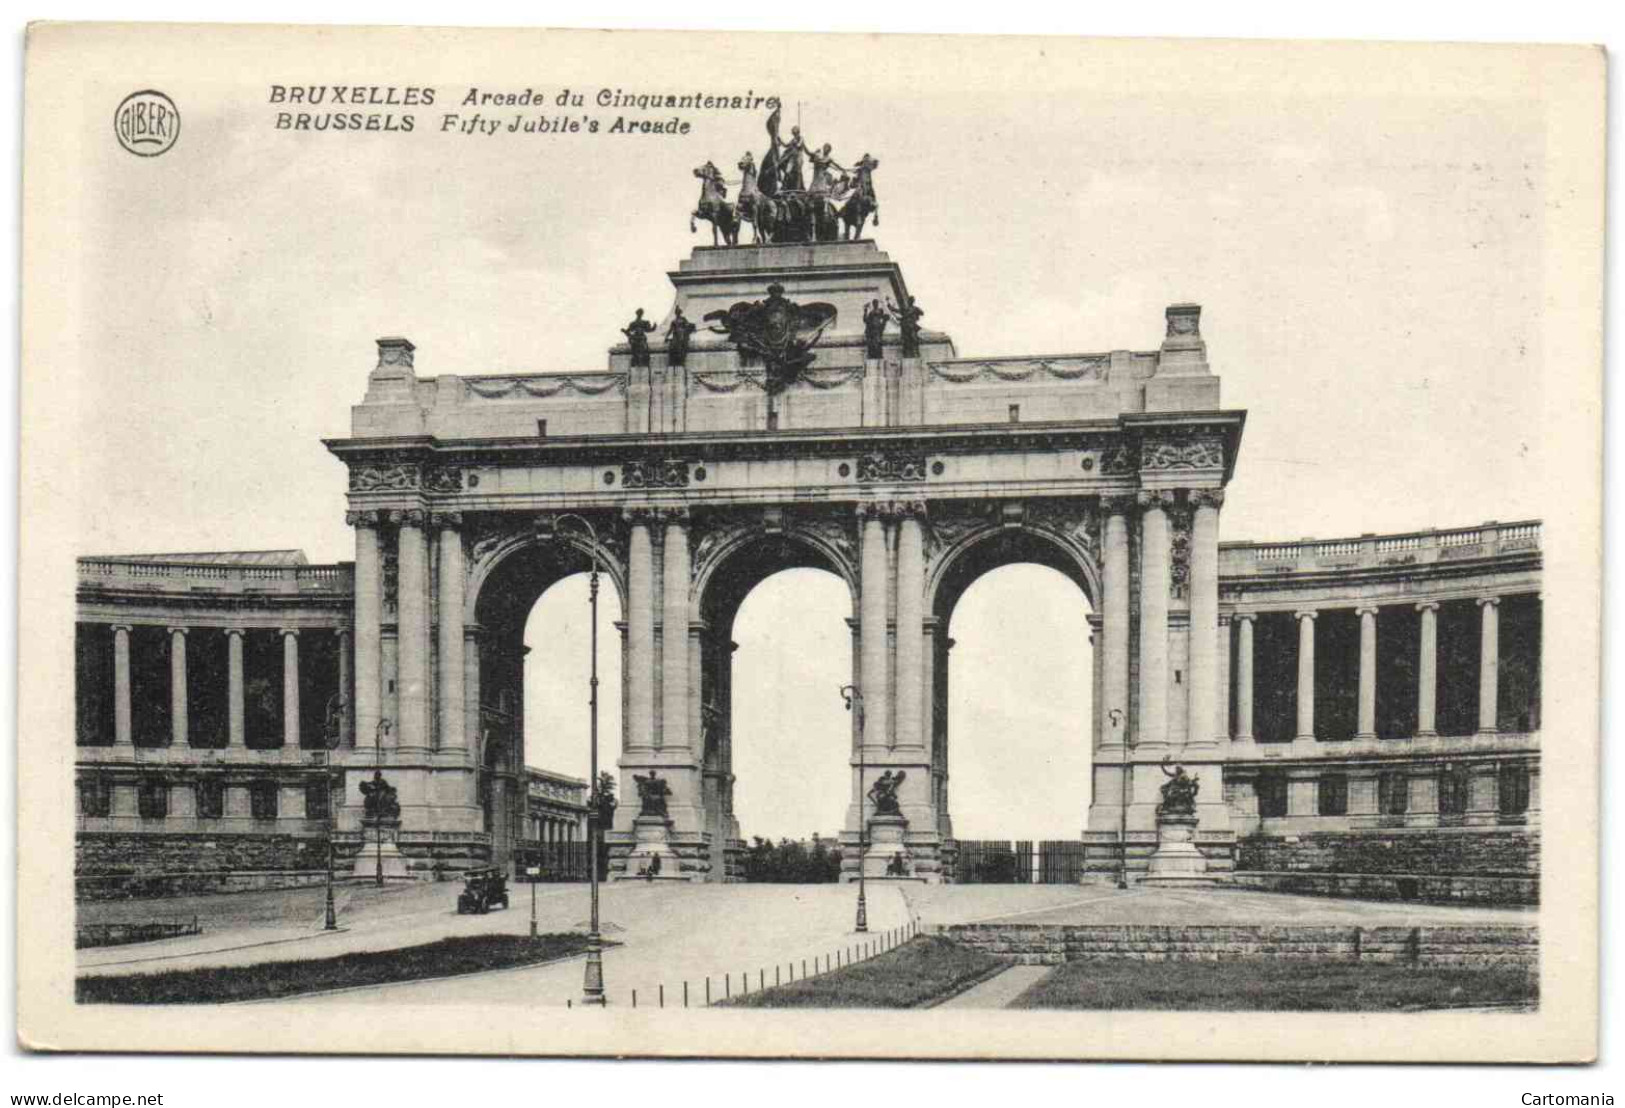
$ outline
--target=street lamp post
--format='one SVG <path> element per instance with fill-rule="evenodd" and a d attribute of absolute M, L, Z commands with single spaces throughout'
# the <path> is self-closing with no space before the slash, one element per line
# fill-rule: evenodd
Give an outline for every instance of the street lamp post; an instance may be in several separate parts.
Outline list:
<path fill-rule="evenodd" d="M 379 887 L 385 885 L 383 859 L 383 821 L 381 815 L 375 815 L 376 847 L 376 859 L 375 884 Z M 380 719 L 375 730 L 375 763 L 380 772 L 382 765 L 382 737 L 390 732 L 392 725 L 388 719 Z"/>
<path fill-rule="evenodd" d="M 589 593 L 590 619 L 590 664 L 589 703 L 590 783 L 588 813 L 590 900 L 590 918 L 582 1000 L 584 1005 L 601 1007 L 607 1004 L 603 982 L 602 941 L 600 931 L 598 866 L 600 829 L 598 816 L 599 786 L 598 750 L 598 601 L 601 567 L 596 530 L 588 520 L 576 513 L 563 513 L 552 518 L 555 530 L 568 519 L 577 522 L 587 533 L 591 550 L 591 565 Z"/>
<path fill-rule="evenodd" d="M 1127 866 L 1127 854 L 1128 846 L 1126 838 L 1127 811 L 1129 796 L 1129 770 L 1127 738 L 1125 734 L 1120 747 L 1120 861 L 1117 887 L 1121 890 L 1128 889 Z M 1121 709 L 1113 707 L 1108 713 L 1114 729 L 1122 726 L 1124 713 Z"/>
<path fill-rule="evenodd" d="M 860 821 L 858 845 L 858 878 L 859 890 L 856 913 L 855 932 L 867 933 L 865 854 L 866 856 L 866 841 L 867 815 L 865 808 L 864 781 L 866 762 L 864 727 L 864 703 L 861 691 L 856 685 L 841 686 L 840 693 L 849 712 L 855 709 L 858 738 L 859 768 L 858 789 L 858 800 Z"/>
<path fill-rule="evenodd" d="M 324 930 L 332 931 L 337 929 L 336 910 L 334 890 L 334 839 L 335 820 L 333 808 L 331 765 L 331 753 L 339 744 L 343 720 L 347 706 L 342 690 L 330 698 L 325 711 L 324 746 L 315 756 L 322 768 L 321 778 L 326 800 L 325 812 L 326 865 Z"/>

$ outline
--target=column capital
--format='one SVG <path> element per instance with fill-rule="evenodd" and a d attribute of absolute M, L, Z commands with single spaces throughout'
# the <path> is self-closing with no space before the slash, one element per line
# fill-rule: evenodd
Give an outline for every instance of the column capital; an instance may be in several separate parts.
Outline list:
<path fill-rule="evenodd" d="M 858 501 L 854 508 L 855 513 L 860 522 L 872 519 L 883 521 L 890 519 L 894 513 L 893 508 L 894 502 L 883 500 Z"/>
<path fill-rule="evenodd" d="M 1429 612 L 1427 611 L 1437 612 L 1441 604 L 1437 601 L 1424 601 L 1416 603 L 1415 607 L 1418 612 Z"/>
<path fill-rule="evenodd" d="M 353 635 L 352 629 L 348 627 L 339 627 L 332 629 L 335 635 L 342 638 L 347 638 Z"/>
<path fill-rule="evenodd" d="M 1293 615 L 1300 621 L 1306 619 L 1313 620 L 1317 618 L 1319 613 L 1316 609 L 1300 609 L 1294 611 Z"/>
<path fill-rule="evenodd" d="M 464 514 L 460 511 L 450 510 L 452 511 L 435 511 L 430 514 L 430 521 L 433 527 L 442 530 L 460 530 L 464 523 Z"/>
<path fill-rule="evenodd" d="M 1189 490 L 1188 501 L 1192 509 L 1207 508 L 1217 509 L 1222 508 L 1225 498 L 1225 490 L 1216 488 L 1201 488 Z"/>
<path fill-rule="evenodd" d="M 192 629 L 186 626 L 174 625 L 166 627 L 167 632 L 172 635 L 176 634 L 185 635 Z"/>
<path fill-rule="evenodd" d="M 1362 617 L 1368 615 L 1375 617 L 1380 613 L 1376 605 L 1365 604 L 1357 606 L 1354 610 L 1356 615 Z"/>
<path fill-rule="evenodd" d="M 279 628 L 278 633 L 284 637 L 292 637 L 297 638 L 300 633 L 300 628 Z"/>
<path fill-rule="evenodd" d="M 422 508 L 409 508 L 390 513 L 397 517 L 396 521 L 399 526 L 422 529 L 427 527 L 429 519 L 429 512 Z"/>
<path fill-rule="evenodd" d="M 238 627 L 233 627 L 228 627 L 223 629 L 225 634 L 229 636 L 235 636 L 241 638 L 246 636 L 248 628 Z"/>
<path fill-rule="evenodd" d="M 927 502 L 920 498 L 908 498 L 890 501 L 889 505 L 892 515 L 901 520 L 912 518 L 922 520 L 927 516 Z"/>
<path fill-rule="evenodd" d="M 688 526 L 692 521 L 692 512 L 685 506 L 661 506 L 653 509 L 654 516 L 668 526 Z"/>
<path fill-rule="evenodd" d="M 1486 596 L 1476 598 L 1476 604 L 1481 607 L 1490 606 L 1498 606 L 1502 598 L 1499 596 Z"/>
<path fill-rule="evenodd" d="M 375 509 L 345 511 L 345 521 L 347 526 L 374 529 L 387 522 L 386 514 L 383 510 Z"/>
<path fill-rule="evenodd" d="M 1177 504 L 1174 490 L 1142 490 L 1137 493 L 1136 500 L 1138 505 L 1143 512 L 1158 509 L 1166 511 L 1170 510 Z"/>
<path fill-rule="evenodd" d="M 1237 622 L 1244 621 L 1250 623 L 1255 622 L 1258 617 L 1258 612 L 1250 610 L 1237 610 L 1230 613 L 1230 618 Z"/>
<path fill-rule="evenodd" d="M 133 632 L 133 624 L 127 623 L 112 623 L 109 626 L 112 631 L 117 632 L 122 631 L 128 634 Z"/>
<path fill-rule="evenodd" d="M 1107 515 L 1125 516 L 1137 507 L 1137 496 L 1133 494 L 1114 494 L 1100 497 L 1101 511 Z"/>
<path fill-rule="evenodd" d="M 633 527 L 641 526 L 646 527 L 660 520 L 660 509 L 653 506 L 633 506 L 622 509 L 622 520 Z"/>

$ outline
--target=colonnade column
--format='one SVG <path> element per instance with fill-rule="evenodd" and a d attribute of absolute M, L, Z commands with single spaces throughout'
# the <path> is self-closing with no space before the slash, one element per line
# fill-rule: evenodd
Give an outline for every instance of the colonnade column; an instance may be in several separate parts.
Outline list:
<path fill-rule="evenodd" d="M 1167 511 L 1172 505 L 1172 493 L 1153 491 L 1138 494 L 1142 512 L 1141 587 L 1140 594 L 1140 692 L 1139 735 L 1141 744 L 1163 744 L 1167 743 L 1168 651 L 1168 599 L 1170 583 L 1170 538 Z"/>
<path fill-rule="evenodd" d="M 1377 645 L 1376 631 L 1377 609 L 1371 606 L 1363 606 L 1355 609 L 1360 622 L 1360 636 L 1357 723 L 1357 738 L 1375 739 L 1375 704 Z"/>
<path fill-rule="evenodd" d="M 351 745 L 374 742 L 381 715 L 382 589 L 378 527 L 379 514 L 375 511 L 348 512 L 345 520 L 355 528 L 356 537 L 354 623 L 355 636 L 354 683 L 354 733 Z"/>
<path fill-rule="evenodd" d="M 886 748 L 889 744 L 886 730 L 887 714 L 887 578 L 888 562 L 885 528 L 881 504 L 861 503 L 858 508 L 861 529 L 860 550 L 860 609 L 859 613 L 860 669 L 859 683 L 863 706 L 863 745 L 872 748 Z"/>
<path fill-rule="evenodd" d="M 243 628 L 231 628 L 226 631 L 228 654 L 228 747 L 239 748 L 245 746 L 245 702 L 244 643 L 246 632 Z"/>
<path fill-rule="evenodd" d="M 626 637 L 628 726 L 628 746 L 648 748 L 654 745 L 653 711 L 654 629 L 653 591 L 654 583 L 652 541 L 650 532 L 651 512 L 646 509 L 635 509 L 626 513 L 629 530 L 628 604 Z"/>
<path fill-rule="evenodd" d="M 1192 744 L 1215 745 L 1217 740 L 1218 634 L 1218 552 L 1219 510 L 1225 497 L 1221 489 L 1191 490 L 1189 499 L 1193 509 L 1190 558 L 1189 672 L 1187 739 Z"/>
<path fill-rule="evenodd" d="M 298 629 L 282 629 L 280 633 L 283 641 L 283 746 L 289 748 L 297 748 L 300 743 L 300 710 Z"/>
<path fill-rule="evenodd" d="M 186 746 L 189 734 L 186 645 L 187 628 L 170 626 L 171 660 L 171 744 Z"/>
<path fill-rule="evenodd" d="M 688 602 L 690 569 L 688 534 L 688 514 L 686 509 L 669 509 L 665 514 L 663 565 L 664 604 L 662 642 L 663 677 L 662 688 L 662 745 L 667 748 L 691 746 L 690 725 L 689 608 Z"/>
<path fill-rule="evenodd" d="M 1418 715 L 1417 732 L 1419 736 L 1436 736 L 1437 644 L 1437 614 L 1439 607 L 1438 602 L 1424 602 L 1417 605 L 1420 616 L 1418 674 Z"/>
<path fill-rule="evenodd" d="M 923 731 L 924 705 L 923 595 L 924 587 L 924 549 L 921 519 L 926 507 L 920 500 L 900 505 L 897 552 L 897 627 L 896 668 L 897 677 L 896 742 L 897 746 L 925 748 L 925 737 Z"/>
<path fill-rule="evenodd" d="M 464 646 L 465 567 L 461 529 L 463 516 L 457 512 L 437 512 L 433 520 L 439 528 L 438 600 L 439 604 L 438 646 L 439 652 L 439 749 L 460 750 L 467 746 L 466 720 Z"/>
<path fill-rule="evenodd" d="M 1103 594 L 1102 746 L 1123 745 L 1128 725 L 1130 650 L 1130 568 L 1127 512 L 1132 502 L 1128 497 L 1111 497 L 1104 500 L 1105 520 L 1102 539 L 1104 551 Z"/>
<path fill-rule="evenodd" d="M 1254 691 L 1254 628 L 1257 613 L 1247 612 L 1236 612 L 1233 617 L 1238 627 L 1236 666 L 1236 741 L 1252 741 L 1254 737 L 1253 703 Z"/>
<path fill-rule="evenodd" d="M 1498 615 L 1499 597 L 1481 597 L 1477 602 L 1481 611 L 1481 634 L 1478 733 L 1492 733 L 1498 730 Z"/>
<path fill-rule="evenodd" d="M 132 629 L 130 625 L 119 624 L 113 626 L 114 666 L 114 720 L 115 746 L 129 746 L 133 745 L 131 698 L 130 639 Z"/>
<path fill-rule="evenodd" d="M 464 639 L 463 663 L 464 671 L 464 731 L 465 749 L 469 754 L 469 760 L 477 764 L 483 753 L 480 747 L 482 721 L 481 664 L 481 637 L 484 630 L 479 624 L 464 622 Z"/>
<path fill-rule="evenodd" d="M 1298 622 L 1299 638 L 1297 684 L 1297 716 L 1296 739 L 1313 739 L 1315 719 L 1315 628 L 1318 612 L 1310 610 L 1303 610 L 1295 613 Z"/>

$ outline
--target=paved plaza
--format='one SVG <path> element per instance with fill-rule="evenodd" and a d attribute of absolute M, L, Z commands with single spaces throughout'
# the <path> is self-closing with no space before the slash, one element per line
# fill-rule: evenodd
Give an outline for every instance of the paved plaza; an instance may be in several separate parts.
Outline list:
<path fill-rule="evenodd" d="M 605 975 L 612 1003 L 655 1004 L 664 984 L 667 1005 L 681 1004 L 683 981 L 689 982 L 691 1005 L 702 1002 L 707 976 L 718 999 L 748 971 L 753 992 L 763 971 L 771 984 L 776 966 L 796 969 L 865 941 L 854 933 L 855 885 L 653 885 L 621 883 L 601 887 L 606 938 Z M 79 952 L 79 972 L 102 975 L 242 965 L 393 949 L 460 935 L 528 933 L 530 918 L 529 886 L 514 887 L 512 907 L 483 916 L 461 916 L 455 912 L 457 883 L 341 887 L 338 898 L 342 931 L 323 932 L 321 888 L 154 901 L 91 903 L 80 907 L 83 923 L 197 915 L 204 932 L 199 936 Z M 874 884 L 868 889 L 869 938 L 917 919 L 926 929 L 980 921 L 1056 924 L 1307 924 L 1391 926 L 1536 922 L 1534 910 L 1350 901 L 1239 891 L 1007 885 L 931 886 Z M 563 1004 L 580 996 L 581 960 L 573 957 L 560 963 L 437 980 L 365 988 L 283 1003 L 427 1002 L 441 1004 Z M 589 895 L 584 885 L 542 885 L 535 890 L 538 927 L 543 933 L 585 929 Z"/>

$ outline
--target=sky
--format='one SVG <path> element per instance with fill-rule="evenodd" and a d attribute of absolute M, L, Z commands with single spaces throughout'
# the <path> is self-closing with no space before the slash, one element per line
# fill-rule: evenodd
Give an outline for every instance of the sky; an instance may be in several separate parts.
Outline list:
<path fill-rule="evenodd" d="M 887 50 L 883 67 L 854 40 L 824 51 L 741 50 L 706 67 L 704 91 L 780 94 L 812 142 L 830 142 L 838 159 L 873 153 L 884 221 L 874 237 L 903 268 L 912 291 L 965 357 L 1156 348 L 1167 303 L 1196 300 L 1224 405 L 1249 414 L 1221 525 L 1224 540 L 1323 537 L 1539 517 L 1549 491 L 1531 416 L 1544 402 L 1541 330 L 1544 126 L 1536 102 L 1505 90 L 1480 96 L 1443 77 L 1429 85 L 1386 58 L 1354 89 L 1262 52 L 1179 75 L 1029 40 L 1001 40 L 928 65 L 905 49 Z M 450 50 L 436 64 L 398 73 L 383 52 L 367 82 L 435 84 L 441 99 L 411 136 L 300 134 L 275 130 L 267 83 L 250 58 L 221 57 L 215 71 L 164 87 L 185 113 L 184 139 L 166 157 L 140 161 L 86 137 L 82 251 L 63 262 L 64 295 L 78 302 L 79 360 L 58 382 L 87 447 L 72 463 L 81 553 L 302 547 L 315 562 L 352 559 L 343 468 L 319 443 L 346 434 L 382 334 L 412 338 L 420 376 L 598 369 L 634 307 L 660 316 L 672 297 L 665 273 L 710 235 L 688 232 L 696 165 L 763 148 L 762 112 L 697 113 L 686 137 L 456 136 L 431 129 L 469 88 L 687 91 L 697 80 L 676 39 L 645 53 L 618 35 L 497 61 Z M 953 805 L 960 835 L 1069 838 L 1081 827 L 1087 787 L 1086 602 L 1065 582 L 1032 566 L 993 573 L 968 592 L 953 626 L 957 639 Z M 844 722 L 835 693 L 848 659 L 841 597 L 812 573 L 764 582 L 741 614 L 736 720 L 738 797 L 747 835 L 830 832 L 845 809 Z M 532 761 L 585 776 L 584 707 L 564 661 L 531 688 Z M 584 619 L 584 586 L 567 581 L 542 598 L 531 619 Z M 86 96 L 86 136 L 104 137 L 98 95 L 122 97 L 122 83 Z M 307 79 L 325 81 L 316 45 Z"/>

